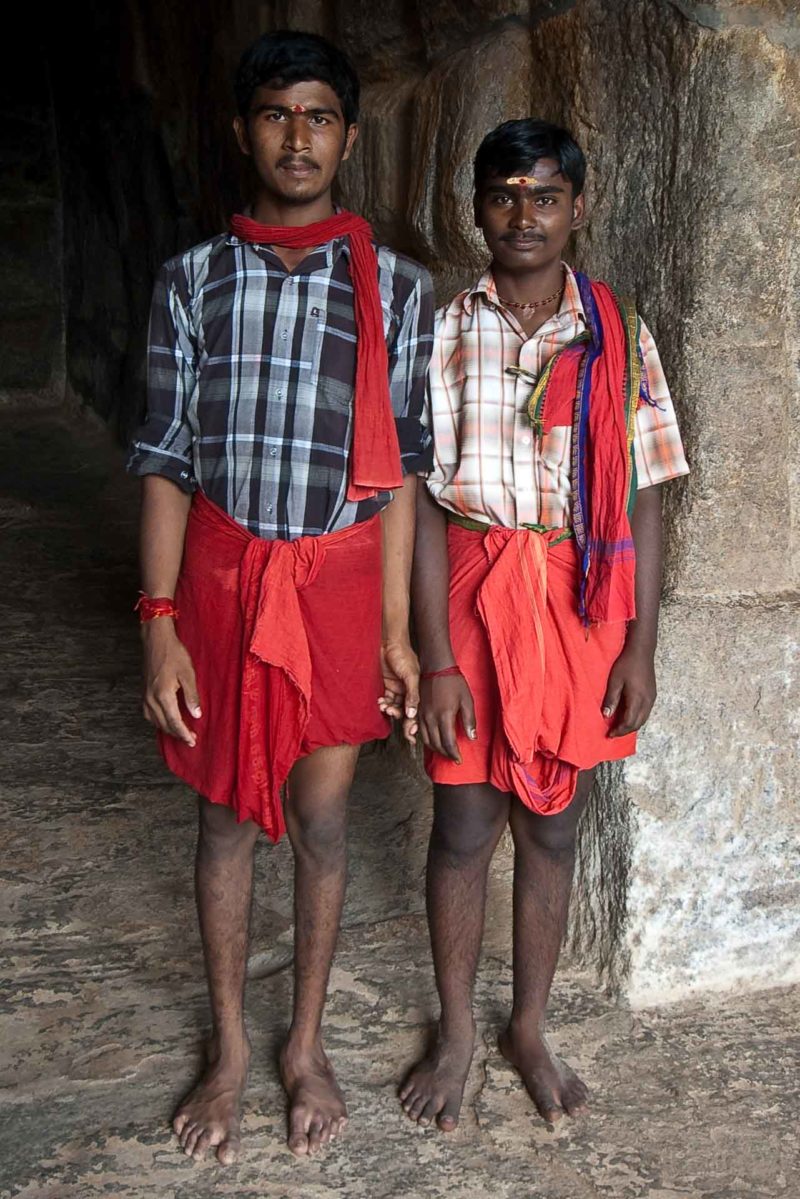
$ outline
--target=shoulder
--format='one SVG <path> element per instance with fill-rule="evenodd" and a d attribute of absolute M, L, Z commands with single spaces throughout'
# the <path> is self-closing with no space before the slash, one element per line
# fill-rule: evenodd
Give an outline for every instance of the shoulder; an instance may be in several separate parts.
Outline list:
<path fill-rule="evenodd" d="M 422 296 L 433 295 L 433 284 L 430 274 L 426 268 L 410 257 L 383 245 L 376 245 L 376 251 L 380 272 L 391 278 L 393 291 L 403 306 L 411 294 L 418 294 Z"/>
<path fill-rule="evenodd" d="M 435 332 L 440 333 L 458 331 L 463 323 L 470 316 L 470 306 L 468 299 L 474 290 L 470 287 L 464 289 L 458 293 L 447 303 L 437 308 L 435 316 Z"/>
<path fill-rule="evenodd" d="M 221 234 L 204 241 L 172 257 L 162 264 L 158 273 L 158 281 L 168 287 L 175 287 L 181 296 L 191 297 L 206 279 L 228 246 L 227 234 Z"/>

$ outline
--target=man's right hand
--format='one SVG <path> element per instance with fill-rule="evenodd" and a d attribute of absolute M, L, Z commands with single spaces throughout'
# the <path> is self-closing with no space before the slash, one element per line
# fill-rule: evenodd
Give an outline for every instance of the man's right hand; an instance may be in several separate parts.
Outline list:
<path fill-rule="evenodd" d="M 196 735 L 182 719 L 177 695 L 182 692 L 185 706 L 194 718 L 200 718 L 202 714 L 193 665 L 188 652 L 177 636 L 173 620 L 168 617 L 161 617 L 142 624 L 144 655 L 144 685 L 143 712 L 145 719 L 162 731 L 181 740 L 191 747 L 196 745 Z"/>
<path fill-rule="evenodd" d="M 459 764 L 461 760 L 457 739 L 457 722 L 459 718 L 467 737 L 473 741 L 477 735 L 473 699 L 466 681 L 462 675 L 447 675 L 442 677 L 422 680 L 420 691 L 420 729 L 425 746 Z"/>

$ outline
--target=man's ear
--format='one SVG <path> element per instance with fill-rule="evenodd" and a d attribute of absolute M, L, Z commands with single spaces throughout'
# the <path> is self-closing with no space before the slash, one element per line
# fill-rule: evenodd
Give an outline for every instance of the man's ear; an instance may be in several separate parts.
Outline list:
<path fill-rule="evenodd" d="M 240 151 L 246 156 L 250 156 L 252 152 L 246 121 L 242 117 L 237 115 L 233 122 L 233 127 Z"/>
<path fill-rule="evenodd" d="M 579 229 L 584 224 L 586 215 L 585 210 L 585 199 L 582 193 L 573 200 L 573 218 L 571 224 L 572 231 Z"/>
<path fill-rule="evenodd" d="M 359 129 L 357 124 L 353 124 L 348 127 L 346 135 L 344 150 L 341 161 L 348 159 L 358 135 Z"/>

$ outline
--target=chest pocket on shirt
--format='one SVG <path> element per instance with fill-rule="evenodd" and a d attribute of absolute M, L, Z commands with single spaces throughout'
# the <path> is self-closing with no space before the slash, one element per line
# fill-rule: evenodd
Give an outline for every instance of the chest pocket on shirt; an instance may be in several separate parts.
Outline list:
<path fill-rule="evenodd" d="M 312 308 L 310 315 L 316 323 L 316 344 L 315 365 L 317 376 L 317 405 L 335 408 L 340 411 L 351 409 L 355 386 L 357 340 L 352 300 L 340 303 L 332 302 Z M 396 343 L 401 321 L 388 306 L 382 302 L 383 323 L 390 360 Z"/>

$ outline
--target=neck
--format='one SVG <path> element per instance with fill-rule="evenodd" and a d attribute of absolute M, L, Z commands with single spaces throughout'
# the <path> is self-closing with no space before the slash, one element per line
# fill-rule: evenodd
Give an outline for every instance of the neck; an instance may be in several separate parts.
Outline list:
<path fill-rule="evenodd" d="M 326 191 L 323 195 L 308 203 L 302 204 L 290 203 L 271 194 L 260 193 L 254 202 L 252 212 L 253 219 L 259 223 L 270 226 L 279 226 L 300 227 L 325 220 L 335 214 L 330 191 Z"/>
<path fill-rule="evenodd" d="M 538 300 L 552 294 L 560 288 L 563 276 L 561 259 L 523 272 L 510 271 L 494 260 L 491 264 L 491 269 L 498 294 L 505 299 L 518 303 Z"/>

